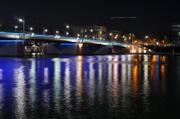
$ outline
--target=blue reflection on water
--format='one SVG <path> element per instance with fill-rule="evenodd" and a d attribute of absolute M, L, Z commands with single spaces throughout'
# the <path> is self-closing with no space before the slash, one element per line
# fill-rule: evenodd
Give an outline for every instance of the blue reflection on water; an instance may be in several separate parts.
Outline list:
<path fill-rule="evenodd" d="M 166 56 L 133 55 L 115 55 L 113 56 L 62 56 L 58 58 L 0 58 L 0 117 L 11 119 L 41 118 L 45 119 L 54 118 L 111 118 L 144 118 L 150 116 L 155 116 L 167 117 L 168 113 L 172 103 L 178 105 L 180 101 L 171 101 L 179 96 L 177 88 L 175 89 L 171 88 L 171 84 L 177 83 L 177 78 L 172 79 L 167 77 L 172 75 L 171 73 L 167 73 L 169 64 L 168 57 Z M 171 90 L 174 95 L 170 97 Z M 175 110 L 174 115 L 176 115 L 177 110 Z M 136 115 L 140 113 L 142 115 Z"/>

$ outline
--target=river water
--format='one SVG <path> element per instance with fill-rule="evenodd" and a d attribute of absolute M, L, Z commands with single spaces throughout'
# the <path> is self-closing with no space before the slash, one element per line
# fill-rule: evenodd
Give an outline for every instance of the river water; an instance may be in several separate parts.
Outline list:
<path fill-rule="evenodd" d="M 67 119 L 143 119 L 166 118 L 179 119 L 180 109 L 179 110 L 180 102 L 180 56 L 146 55 L 101 55 L 97 56 L 62 56 L 54 58 L 0 58 L 0 119 L 54 119 L 58 118 Z"/>

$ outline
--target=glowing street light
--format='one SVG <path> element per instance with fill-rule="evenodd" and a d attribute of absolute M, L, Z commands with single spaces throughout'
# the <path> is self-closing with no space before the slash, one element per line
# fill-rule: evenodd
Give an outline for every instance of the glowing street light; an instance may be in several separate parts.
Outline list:
<path fill-rule="evenodd" d="M 30 27 L 29 30 L 32 31 L 34 30 L 33 27 Z"/>
<path fill-rule="evenodd" d="M 116 41 L 119 35 L 117 33 L 114 38 Z"/>
<path fill-rule="evenodd" d="M 21 18 L 19 18 L 18 21 L 22 23 L 23 22 L 25 21 Z"/>
<path fill-rule="evenodd" d="M 90 29 L 90 32 L 93 32 L 93 29 Z"/>
<path fill-rule="evenodd" d="M 48 31 L 48 29 L 44 29 L 43 32 L 43 34 L 46 34 Z"/>
<path fill-rule="evenodd" d="M 112 33 L 108 33 L 110 34 L 108 35 L 112 37 L 113 34 Z"/>
<path fill-rule="evenodd" d="M 80 34 L 77 34 L 77 37 L 80 37 Z"/>
<path fill-rule="evenodd" d="M 150 37 L 147 35 L 146 34 L 145 39 L 148 39 Z"/>
<path fill-rule="evenodd" d="M 15 32 L 18 28 L 18 26 L 17 25 L 14 26 L 15 30 Z"/>
<path fill-rule="evenodd" d="M 66 25 L 66 28 L 69 29 L 71 27 L 68 25 Z"/>
<path fill-rule="evenodd" d="M 56 30 L 56 34 L 59 34 L 59 32 L 60 31 Z"/>
<path fill-rule="evenodd" d="M 18 20 L 21 24 L 22 22 L 23 28 L 23 35 L 22 39 L 25 39 L 25 19 L 21 18 L 19 18 Z"/>
<path fill-rule="evenodd" d="M 69 32 L 66 32 L 67 37 L 69 34 Z"/>

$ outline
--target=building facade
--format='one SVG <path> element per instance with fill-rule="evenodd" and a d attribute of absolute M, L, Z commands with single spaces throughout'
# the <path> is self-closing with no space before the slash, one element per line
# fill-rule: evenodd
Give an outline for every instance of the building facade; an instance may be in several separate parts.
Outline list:
<path fill-rule="evenodd" d="M 106 40 L 107 38 L 107 28 L 104 26 L 72 26 L 71 29 L 74 37 L 83 38 L 95 39 Z"/>
<path fill-rule="evenodd" d="M 173 24 L 172 27 L 172 31 L 171 29 L 172 33 L 172 39 L 171 37 L 172 41 L 172 44 L 176 45 L 180 45 L 180 24 Z"/>

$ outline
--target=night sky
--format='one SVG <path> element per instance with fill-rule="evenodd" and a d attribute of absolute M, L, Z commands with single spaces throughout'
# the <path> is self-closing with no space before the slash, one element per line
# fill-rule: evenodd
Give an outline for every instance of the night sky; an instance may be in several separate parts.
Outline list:
<path fill-rule="evenodd" d="M 180 6 L 179 2 L 174 0 L 164 1 L 152 1 L 143 0 L 145 1 L 126 0 L 112 1 L 114 0 L 103 1 L 93 0 L 85 1 L 87 0 L 81 1 L 76 0 L 72 1 L 66 0 L 65 1 L 59 0 L 12 0 L 14 1 L 3 0 L 0 4 L 0 21 L 3 22 L 15 23 L 15 18 L 21 16 L 25 16 L 27 24 L 43 25 L 50 26 L 55 26 L 64 24 L 69 23 L 67 24 L 82 25 L 94 25 L 92 24 L 101 25 L 105 25 L 109 27 L 109 28 L 140 33 L 146 33 L 167 32 L 170 28 L 171 23 L 180 22 Z M 109 19 L 112 17 L 138 17 L 135 19 Z"/>

